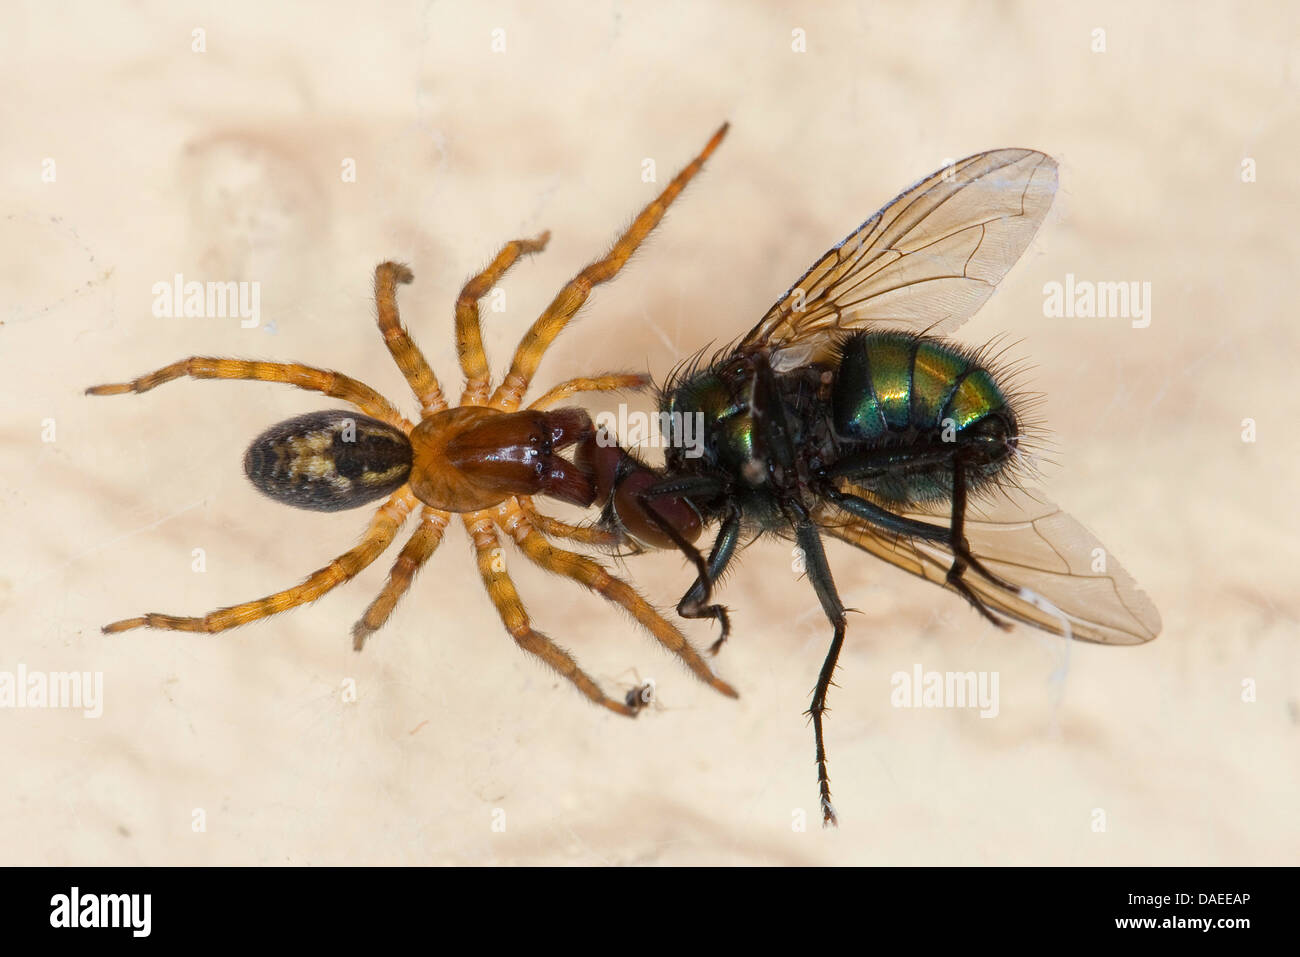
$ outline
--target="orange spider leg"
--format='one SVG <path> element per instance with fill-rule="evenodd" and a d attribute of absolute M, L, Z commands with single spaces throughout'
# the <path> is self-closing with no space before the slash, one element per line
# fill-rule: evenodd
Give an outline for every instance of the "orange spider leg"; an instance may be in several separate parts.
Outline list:
<path fill-rule="evenodd" d="M 425 415 L 446 409 L 447 404 L 436 378 L 422 353 L 400 321 L 396 299 L 396 284 L 413 282 L 413 273 L 405 265 L 389 261 L 376 267 L 374 283 L 378 325 L 390 353 L 421 404 L 422 411 Z"/>
<path fill-rule="evenodd" d="M 607 256 L 587 266 L 564 287 L 533 325 L 518 346 L 509 372 L 492 397 L 491 404 L 505 411 L 513 411 L 517 409 L 545 352 L 556 337 L 587 299 L 593 286 L 609 281 L 617 274 L 640 244 L 657 225 L 670 205 L 719 144 L 727 131 L 728 124 L 723 124 L 698 156 L 676 176 L 657 198 L 646 206 L 615 244 Z"/>
<path fill-rule="evenodd" d="M 181 617 L 152 613 L 140 617 L 118 621 L 103 627 L 103 633 L 115 633 L 141 627 L 192 632 L 214 633 L 247 624 L 313 601 L 352 578 L 369 565 L 389 546 L 417 501 L 406 485 L 390 497 L 374 516 L 360 543 L 311 575 L 299 585 L 257 600 L 217 610 L 202 617 Z"/>
<path fill-rule="evenodd" d="M 404 546 L 391 570 L 384 588 L 353 627 L 354 649 L 360 651 L 368 637 L 384 625 L 398 602 L 410 587 L 416 574 L 440 544 L 450 517 L 449 513 L 426 506 L 422 509 L 421 525 Z"/>
<path fill-rule="evenodd" d="M 514 240 L 506 244 L 487 268 L 466 282 L 457 299 L 455 309 L 455 321 L 458 356 L 466 381 L 460 405 L 483 405 L 487 400 L 491 383 L 488 362 L 481 338 L 481 323 L 478 301 L 487 294 L 521 255 L 542 251 L 549 240 L 549 231 L 545 231 L 534 240 Z"/>
<path fill-rule="evenodd" d="M 587 545 L 601 547 L 616 547 L 624 544 L 619 535 L 596 526 L 579 526 L 570 524 L 538 512 L 529 497 L 519 496 L 517 502 L 531 524 L 548 537 L 567 539 Z"/>
<path fill-rule="evenodd" d="M 531 527 L 523 511 L 513 502 L 509 501 L 499 507 L 496 521 L 517 543 L 526 556 L 543 569 L 572 579 L 627 611 L 667 649 L 679 657 L 699 679 L 726 696 L 735 698 L 739 695 L 727 682 L 717 677 L 701 655 L 675 627 L 665 619 L 634 589 L 624 581 L 612 575 L 601 565 L 588 557 L 553 546 Z"/>
<path fill-rule="evenodd" d="M 98 385 L 85 390 L 88 395 L 112 395 L 145 392 L 165 383 L 187 376 L 197 379 L 251 380 L 283 383 L 345 400 L 367 414 L 407 432 L 414 428 L 390 403 L 371 387 L 355 379 L 334 371 L 320 369 L 296 363 L 279 363 L 208 357 L 189 357 L 126 383 Z"/>
<path fill-rule="evenodd" d="M 642 389 L 650 385 L 651 379 L 648 374 L 626 373 L 612 373 L 594 377 L 579 377 L 562 382 L 531 403 L 527 408 L 537 410 L 547 408 L 582 392 L 632 390 Z"/>
<path fill-rule="evenodd" d="M 487 591 L 507 630 L 520 648 L 538 657 L 571 682 L 593 702 L 621 715 L 634 716 L 635 712 L 625 704 L 608 697 L 591 677 L 581 670 L 574 658 L 546 636 L 534 630 L 507 570 L 490 509 L 461 516 L 475 546 L 479 571 Z"/>

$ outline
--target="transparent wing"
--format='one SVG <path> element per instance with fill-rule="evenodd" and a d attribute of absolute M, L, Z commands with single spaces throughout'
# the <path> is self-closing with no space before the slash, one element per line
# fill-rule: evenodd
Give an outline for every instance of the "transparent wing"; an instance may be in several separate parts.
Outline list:
<path fill-rule="evenodd" d="M 966 534 L 972 550 L 990 572 L 1023 589 L 1029 589 L 1040 601 L 1010 593 L 968 570 L 963 580 L 995 611 L 1056 634 L 1064 634 L 1061 619 L 1044 608 L 1042 598 L 1054 606 L 1068 622 L 1074 638 L 1109 644 L 1139 644 L 1156 638 L 1162 627 L 1157 608 L 1093 535 L 1057 506 L 1019 489 L 1007 488 L 985 503 L 972 503 L 966 518 Z M 895 536 L 858 519 L 838 512 L 823 518 L 822 530 L 917 576 L 943 586 L 953 559 L 945 544 Z M 907 511 L 905 516 L 933 523 L 940 517 L 931 512 Z"/>
<path fill-rule="evenodd" d="M 766 346 L 777 352 L 791 351 L 778 368 L 807 361 L 828 334 L 869 323 L 947 335 L 978 310 L 1026 248 L 1050 208 L 1057 185 L 1057 165 L 1049 155 L 1025 149 L 1001 149 L 974 155 L 936 172 L 903 192 L 817 261 L 772 308 L 740 344 L 741 350 Z"/>

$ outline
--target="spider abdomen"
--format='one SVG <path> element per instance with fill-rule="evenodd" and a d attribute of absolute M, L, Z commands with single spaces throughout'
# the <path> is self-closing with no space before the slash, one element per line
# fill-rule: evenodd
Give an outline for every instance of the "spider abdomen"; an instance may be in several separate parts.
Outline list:
<path fill-rule="evenodd" d="M 255 439 L 244 454 L 244 470 L 254 486 L 270 498 L 293 507 L 319 511 L 336 511 L 357 507 L 391 494 L 407 480 L 411 469 L 412 447 L 405 433 L 377 419 L 345 411 L 324 411 L 305 414 L 274 425 Z"/>

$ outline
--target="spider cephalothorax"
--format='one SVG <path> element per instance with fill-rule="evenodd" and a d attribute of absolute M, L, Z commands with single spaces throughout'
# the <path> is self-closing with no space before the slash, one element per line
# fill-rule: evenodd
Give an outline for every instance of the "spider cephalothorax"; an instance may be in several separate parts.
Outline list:
<path fill-rule="evenodd" d="M 498 530 L 505 532 L 528 558 L 546 570 L 569 577 L 624 608 L 701 679 L 725 695 L 736 696 L 683 635 L 630 586 L 589 557 L 553 545 L 550 537 L 598 545 L 614 543 L 613 537 L 599 529 L 569 525 L 536 512 L 530 496 L 543 495 L 586 506 L 596 498 L 592 478 L 559 453 L 570 444 L 592 444 L 594 432 L 584 410 L 548 408 L 578 393 L 644 387 L 645 375 L 611 374 L 565 381 L 520 411 L 520 403 L 547 348 L 586 300 L 593 286 L 613 279 L 727 132 L 724 124 L 694 160 L 637 217 L 607 255 L 586 267 L 564 287 L 523 338 L 503 381 L 494 391 L 481 338 L 478 302 L 521 255 L 543 250 L 549 235 L 507 243 L 491 264 L 463 287 L 455 307 L 457 352 L 466 383 L 458 406 L 449 406 L 434 373 L 398 318 L 396 286 L 413 280 L 409 268 L 389 261 L 376 268 L 375 285 L 379 329 L 420 404 L 421 419 L 413 424 L 373 388 L 340 373 L 296 364 L 192 356 L 127 383 L 88 388 L 90 395 L 140 393 L 181 377 L 254 380 L 285 383 L 347 401 L 364 415 L 346 411 L 313 412 L 278 424 L 253 441 L 245 456 L 245 470 L 260 491 L 287 505 L 325 511 L 351 508 L 385 497 L 360 543 L 293 588 L 194 618 L 152 613 L 106 625 L 109 634 L 140 627 L 212 633 L 261 619 L 317 599 L 369 566 L 390 545 L 413 510 L 420 509 L 420 524 L 399 555 L 383 589 L 352 629 L 356 648 L 383 625 L 421 567 L 437 547 L 453 514 L 458 514 L 473 542 L 481 578 L 509 633 L 520 646 L 553 667 L 593 701 L 621 714 L 633 715 L 640 709 L 606 695 L 564 649 L 533 629 L 503 560 Z"/>

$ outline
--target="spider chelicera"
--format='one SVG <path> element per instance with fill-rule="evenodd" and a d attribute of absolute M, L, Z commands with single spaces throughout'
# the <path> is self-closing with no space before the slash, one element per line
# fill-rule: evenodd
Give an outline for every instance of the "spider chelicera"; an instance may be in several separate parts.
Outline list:
<path fill-rule="evenodd" d="M 505 565 L 498 530 L 504 532 L 530 560 L 551 573 L 567 576 L 626 610 L 701 680 L 731 698 L 737 693 L 715 674 L 698 651 L 633 588 L 590 557 L 553 545 L 551 537 L 592 545 L 613 545 L 618 539 L 598 528 L 571 525 L 536 512 L 531 496 L 544 495 L 588 507 L 597 495 L 590 476 L 557 454 L 564 446 L 594 443 L 596 433 L 583 409 L 550 407 L 579 393 L 645 387 L 649 379 L 636 374 L 610 374 L 566 380 L 520 411 L 520 405 L 545 351 L 598 285 L 616 275 L 727 133 L 725 123 L 700 152 L 640 214 L 604 257 L 586 267 L 564 287 L 520 341 L 508 373 L 494 391 L 482 342 L 478 304 L 519 257 L 542 250 L 550 235 L 508 242 L 488 267 L 464 285 L 455 306 L 456 349 L 466 383 L 458 405 L 450 408 L 433 371 L 399 320 L 396 287 L 414 278 L 407 266 L 387 261 L 375 269 L 378 326 L 389 350 L 421 405 L 420 422 L 412 423 L 372 387 L 341 373 L 295 364 L 206 357 L 190 357 L 128 382 L 87 388 L 90 395 L 141 393 L 181 377 L 279 382 L 345 400 L 365 415 L 335 411 L 311 413 L 278 424 L 256 439 L 245 455 L 245 470 L 258 489 L 284 504 L 330 512 L 385 498 L 359 543 L 292 588 L 194 618 L 151 613 L 104 626 L 105 634 L 143 627 L 211 634 L 262 619 L 318 599 L 365 569 L 385 551 L 418 506 L 419 526 L 402 549 L 381 592 L 352 629 L 356 650 L 386 621 L 418 571 L 437 548 L 453 513 L 459 514 L 475 548 L 479 573 L 504 625 L 517 644 L 558 671 L 592 701 L 620 714 L 634 716 L 641 708 L 607 696 L 567 652 L 533 628 Z"/>

